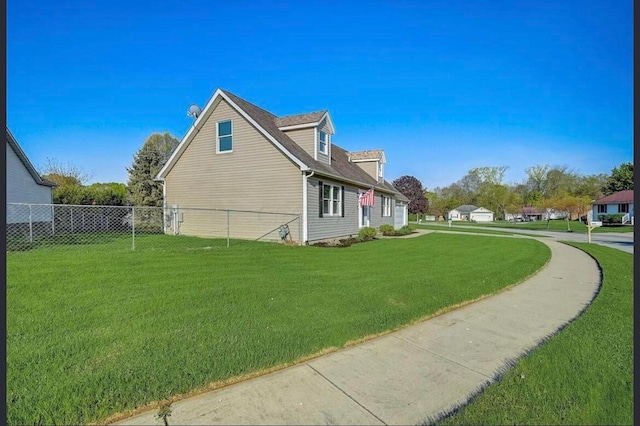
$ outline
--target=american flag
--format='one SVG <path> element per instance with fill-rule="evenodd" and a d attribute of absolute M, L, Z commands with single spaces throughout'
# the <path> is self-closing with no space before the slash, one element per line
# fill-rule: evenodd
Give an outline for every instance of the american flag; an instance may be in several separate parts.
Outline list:
<path fill-rule="evenodd" d="M 360 195 L 360 199 L 359 197 L 361 207 L 362 206 L 374 206 L 375 198 L 374 193 L 374 189 L 372 188 Z"/>

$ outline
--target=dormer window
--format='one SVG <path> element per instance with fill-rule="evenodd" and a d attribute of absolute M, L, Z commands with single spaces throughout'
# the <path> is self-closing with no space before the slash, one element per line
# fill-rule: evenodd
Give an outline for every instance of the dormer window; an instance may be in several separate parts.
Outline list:
<path fill-rule="evenodd" d="M 327 135 L 326 133 L 322 131 L 318 131 L 318 152 L 325 154 L 327 154 Z"/>
<path fill-rule="evenodd" d="M 378 163 L 378 176 L 379 180 L 382 179 L 383 179 L 383 163 L 379 162 Z"/>

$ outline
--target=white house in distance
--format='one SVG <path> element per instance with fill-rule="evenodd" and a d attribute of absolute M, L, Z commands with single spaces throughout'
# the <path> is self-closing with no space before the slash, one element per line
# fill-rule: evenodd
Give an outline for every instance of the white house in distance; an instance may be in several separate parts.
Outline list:
<path fill-rule="evenodd" d="M 448 212 L 448 219 L 454 221 L 464 220 L 468 221 L 485 222 L 492 222 L 494 219 L 494 213 L 491 211 L 483 207 L 477 207 L 474 205 L 462 205 Z"/>
<path fill-rule="evenodd" d="M 15 139 L 8 128 L 6 128 L 6 203 L 51 204 L 53 200 L 53 188 L 57 185 L 41 177 Z M 7 224 L 14 223 L 29 223 L 29 207 L 7 206 Z M 33 208 L 31 212 L 31 222 L 50 222 L 52 215 L 51 208 Z"/>
<path fill-rule="evenodd" d="M 622 221 L 623 224 L 634 223 L 634 190 L 623 190 L 597 200 L 593 201 L 592 206 L 593 221 L 599 221 L 598 216 L 604 214 L 616 214 L 620 213 L 625 215 Z"/>

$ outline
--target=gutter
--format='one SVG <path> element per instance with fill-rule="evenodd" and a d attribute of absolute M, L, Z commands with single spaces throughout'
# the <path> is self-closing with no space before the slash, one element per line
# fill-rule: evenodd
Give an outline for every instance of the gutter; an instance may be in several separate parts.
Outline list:
<path fill-rule="evenodd" d="M 316 172 L 312 170 L 310 174 L 307 174 L 303 169 L 303 177 L 302 181 L 303 185 L 303 202 L 302 225 L 302 234 L 300 237 L 301 241 L 300 242 L 301 245 L 308 242 L 308 178 L 313 176 Z"/>

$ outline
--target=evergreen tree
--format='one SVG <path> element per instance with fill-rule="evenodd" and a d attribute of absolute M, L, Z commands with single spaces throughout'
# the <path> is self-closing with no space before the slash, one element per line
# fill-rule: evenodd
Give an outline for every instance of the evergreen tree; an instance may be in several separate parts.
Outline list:
<path fill-rule="evenodd" d="M 178 146 L 179 141 L 169 133 L 166 132 L 162 134 L 155 133 L 148 137 L 142 148 L 136 154 L 131 168 L 127 168 L 129 176 L 128 186 L 134 206 L 163 206 L 163 197 L 162 184 L 154 180 L 160 170 L 169 158 L 174 150 Z"/>
<path fill-rule="evenodd" d="M 624 190 L 633 190 L 633 163 L 623 163 L 618 167 L 614 167 L 610 176 L 601 190 L 606 196 Z"/>

